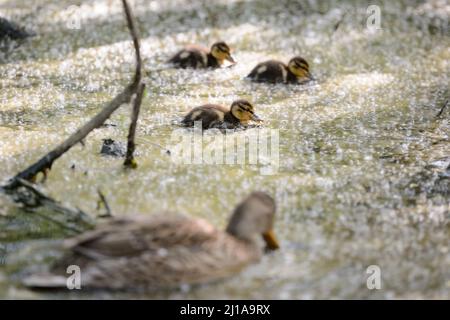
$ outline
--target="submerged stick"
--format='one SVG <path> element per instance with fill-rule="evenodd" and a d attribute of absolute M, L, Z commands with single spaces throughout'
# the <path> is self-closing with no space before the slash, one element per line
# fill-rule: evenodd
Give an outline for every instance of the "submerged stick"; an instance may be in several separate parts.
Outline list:
<path fill-rule="evenodd" d="M 137 163 L 134 158 L 135 144 L 135 137 L 138 119 L 142 100 L 145 88 L 145 84 L 141 83 L 138 89 L 133 105 L 131 120 L 128 136 L 127 149 L 126 155 L 124 163 L 124 166 L 130 168 L 137 168 Z"/>
<path fill-rule="evenodd" d="M 16 181 L 17 186 L 12 195 L 13 200 L 18 203 L 21 203 L 26 210 L 33 211 L 39 214 L 43 218 L 57 225 L 73 232 L 78 233 L 94 227 L 95 221 L 86 213 L 79 209 L 75 210 L 66 207 L 61 204 L 34 187 L 33 184 L 23 179 L 18 178 Z M 43 213 L 35 210 L 40 207 L 49 208 L 51 212 L 57 212 L 61 215 L 51 216 Z"/>
<path fill-rule="evenodd" d="M 14 189 L 18 187 L 18 180 L 21 179 L 32 181 L 41 171 L 45 177 L 52 166 L 54 161 L 60 157 L 76 144 L 80 142 L 93 130 L 101 126 L 111 115 L 115 110 L 119 108 L 122 104 L 129 103 L 133 95 L 141 88 L 142 62 L 140 51 L 140 44 L 138 32 L 136 26 L 135 19 L 126 0 L 122 0 L 127 22 L 127 26 L 130 32 L 134 45 L 136 57 L 136 67 L 133 82 L 130 84 L 110 102 L 93 118 L 87 123 L 79 129 L 66 140 L 36 162 L 13 177 L 7 185 L 2 188 L 7 189 Z"/>
<path fill-rule="evenodd" d="M 99 216 L 103 218 L 106 217 L 112 217 L 113 215 L 107 200 L 105 196 L 99 188 L 97 191 L 99 196 L 99 200 L 98 204 L 97 209 L 100 209 L 100 204 L 103 204 L 104 207 L 106 211 L 106 213 Z"/>
<path fill-rule="evenodd" d="M 447 106 L 449 101 L 447 99 L 446 101 L 443 105 L 439 112 L 436 116 L 436 118 L 439 118 L 442 114 L 444 110 Z"/>
<path fill-rule="evenodd" d="M 339 20 L 334 24 L 333 29 L 333 35 L 336 32 L 344 21 L 347 15 L 347 12 L 345 12 Z"/>

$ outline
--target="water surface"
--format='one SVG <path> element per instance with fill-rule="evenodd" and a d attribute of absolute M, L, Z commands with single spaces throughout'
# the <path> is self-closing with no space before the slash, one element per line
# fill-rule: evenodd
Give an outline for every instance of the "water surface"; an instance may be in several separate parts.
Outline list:
<path fill-rule="evenodd" d="M 265 190 L 275 197 L 278 206 L 276 230 L 283 248 L 234 278 L 214 284 L 172 292 L 145 294 L 119 293 L 72 293 L 44 294 L 27 291 L 18 282 L 22 271 L 47 258 L 28 246 L 42 245 L 45 249 L 49 238 L 62 238 L 67 233 L 43 219 L 18 209 L 3 195 L 0 200 L 0 298 L 63 298 L 90 297 L 311 299 L 316 298 L 450 298 L 450 257 L 449 248 L 450 188 L 448 162 L 450 155 L 448 109 L 437 119 L 436 115 L 449 96 L 450 40 L 437 15 L 429 12 L 422 1 L 379 2 L 381 10 L 381 30 L 366 28 L 368 2 L 352 1 L 322 3 L 287 1 L 170 1 L 131 1 L 139 21 L 148 90 L 143 101 L 137 136 L 138 170 L 124 171 L 121 160 L 99 155 L 103 138 L 125 141 L 129 122 L 130 106 L 121 107 L 108 122 L 110 126 L 94 130 L 82 145 L 76 146 L 55 163 L 43 190 L 73 208 L 77 207 L 94 215 L 99 214 L 97 188 L 105 194 L 115 215 L 149 215 L 168 210 L 205 218 L 222 229 L 235 203 L 254 190 Z M 39 34 L 0 58 L 0 179 L 4 181 L 36 160 L 91 118 L 131 80 L 134 62 L 134 53 L 119 1 L 78 1 L 80 7 L 70 7 L 72 1 L 50 1 L 0 0 L 0 13 L 21 22 Z M 172 133 L 177 127 L 174 123 L 192 107 L 208 102 L 228 105 L 236 98 L 246 98 L 253 102 L 267 129 L 278 130 L 280 159 L 278 173 L 271 175 L 260 175 L 261 165 L 199 165 L 175 163 L 164 150 L 173 148 Z M 211 71 L 165 69 L 164 60 L 186 43 L 211 44 L 221 38 L 233 47 L 237 66 Z M 242 79 L 256 63 L 271 58 L 286 61 L 298 53 L 308 60 L 317 82 L 301 86 L 276 86 L 250 83 Z M 380 266 L 382 276 L 382 290 L 368 290 L 366 268 L 371 265 Z M 19 258 L 9 259 L 21 250 L 25 250 Z"/>

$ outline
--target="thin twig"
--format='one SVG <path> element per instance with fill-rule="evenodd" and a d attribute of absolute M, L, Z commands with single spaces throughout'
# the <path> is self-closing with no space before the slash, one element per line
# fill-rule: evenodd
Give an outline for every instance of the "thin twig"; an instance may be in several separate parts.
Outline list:
<path fill-rule="evenodd" d="M 347 13 L 348 12 L 344 12 L 344 13 L 340 19 L 336 22 L 333 28 L 333 34 L 338 30 L 340 26 L 343 22 L 345 20 Z"/>
<path fill-rule="evenodd" d="M 112 212 L 105 196 L 100 189 L 97 190 L 99 197 L 99 204 L 101 203 L 102 203 L 105 208 L 106 212 L 107 213 L 99 216 L 102 217 L 113 217 Z M 99 209 L 100 205 L 98 207 Z"/>
<path fill-rule="evenodd" d="M 131 9 L 127 1 L 126 0 L 122 0 L 127 22 L 127 25 L 132 37 L 135 50 L 136 58 L 136 66 L 134 80 L 133 82 L 137 90 L 139 84 L 141 80 L 142 70 L 142 61 L 140 51 L 140 40 L 139 33 L 137 29 L 135 19 Z"/>
<path fill-rule="evenodd" d="M 125 90 L 113 99 L 104 109 L 81 128 L 78 130 L 66 140 L 35 163 L 23 171 L 17 174 L 5 188 L 8 189 L 14 189 L 17 185 L 17 180 L 20 179 L 31 180 L 40 172 L 44 172 L 50 169 L 54 161 L 68 151 L 71 147 L 79 142 L 88 135 L 91 131 L 100 126 L 107 120 L 114 111 L 123 104 L 129 102 L 133 92 L 132 86 L 128 86 Z"/>
<path fill-rule="evenodd" d="M 148 144 L 156 147 L 160 149 L 166 153 L 167 155 L 171 155 L 171 153 L 170 149 L 168 149 L 162 146 L 161 145 L 151 141 L 147 138 L 141 137 L 141 140 L 145 141 L 145 144 Z"/>
<path fill-rule="evenodd" d="M 447 99 L 446 101 L 443 105 L 439 112 L 436 116 L 436 118 L 439 118 L 442 114 L 444 110 L 447 106 L 449 101 Z"/>
<path fill-rule="evenodd" d="M 140 87 L 141 79 L 141 70 L 142 62 L 140 52 L 140 45 L 139 38 L 134 17 L 126 0 L 122 0 L 127 21 L 127 25 L 132 37 L 136 56 L 136 68 L 133 82 L 130 84 L 110 102 L 92 119 L 63 142 L 39 160 L 24 170 L 18 173 L 7 185 L 2 188 L 7 189 L 13 189 L 17 187 L 19 179 L 29 180 L 33 180 L 40 171 L 46 174 L 46 171 L 50 170 L 54 161 L 60 157 L 73 146 L 81 141 L 93 130 L 99 127 L 110 117 L 112 113 L 122 105 L 130 102 L 132 97 Z"/>
<path fill-rule="evenodd" d="M 130 127 L 129 128 L 126 157 L 125 156 L 124 166 L 130 168 L 136 168 L 137 164 L 134 158 L 135 144 L 135 138 L 137 123 L 139 115 L 143 95 L 145 88 L 145 84 L 141 83 L 137 91 L 135 99 L 133 105 Z"/>

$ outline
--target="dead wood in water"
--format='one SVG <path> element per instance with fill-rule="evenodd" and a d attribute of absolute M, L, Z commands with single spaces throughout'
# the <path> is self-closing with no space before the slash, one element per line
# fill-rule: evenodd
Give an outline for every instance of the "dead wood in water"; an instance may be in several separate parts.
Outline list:
<path fill-rule="evenodd" d="M 449 101 L 448 100 L 446 101 L 445 102 L 439 112 L 436 116 L 436 118 L 439 118 L 442 114 L 444 111 L 444 110 L 447 106 Z"/>
<path fill-rule="evenodd" d="M 66 140 L 36 162 L 13 177 L 7 185 L 2 188 L 12 190 L 18 187 L 20 179 L 31 181 L 41 172 L 46 176 L 52 166 L 54 161 L 60 157 L 76 144 L 81 143 L 86 136 L 93 130 L 103 125 L 106 120 L 110 117 L 112 113 L 122 105 L 130 102 L 133 95 L 138 94 L 135 101 L 141 103 L 142 97 L 143 84 L 141 83 L 142 69 L 142 61 L 140 53 L 140 43 L 137 29 L 135 19 L 126 0 L 122 0 L 127 22 L 127 26 L 130 32 L 135 50 L 136 58 L 136 66 L 133 81 L 127 87 L 110 102 L 93 118 L 87 123 L 79 129 Z M 134 133 L 133 135 L 133 145 L 134 143 Z M 131 159 L 133 154 L 131 151 Z"/>
<path fill-rule="evenodd" d="M 7 191 L 11 196 L 14 202 L 21 204 L 24 210 L 39 214 L 40 217 L 54 224 L 75 234 L 82 232 L 95 226 L 95 221 L 87 214 L 81 210 L 68 208 L 45 194 L 39 190 L 31 183 L 23 179 L 18 178 L 16 181 L 16 187 L 14 191 L 8 190 Z M 50 214 L 45 214 L 46 210 L 43 211 L 38 209 L 43 207 L 48 210 Z"/>
<path fill-rule="evenodd" d="M 136 168 L 137 164 L 134 158 L 135 144 L 135 136 L 137 124 L 138 119 L 142 100 L 145 89 L 145 84 L 141 84 L 137 92 L 133 105 L 130 128 L 129 128 L 126 157 L 124 162 L 124 166 L 131 168 Z"/>
<path fill-rule="evenodd" d="M 135 147 L 134 141 L 136 126 L 144 89 L 144 85 L 141 81 L 142 75 L 142 61 L 140 53 L 140 43 L 137 29 L 135 19 L 126 0 L 122 0 L 127 22 L 127 26 L 132 38 L 136 56 L 136 66 L 134 76 L 132 82 L 120 93 L 109 102 L 100 112 L 68 138 L 36 162 L 15 176 L 3 187 L 0 186 L 0 190 L 11 196 L 14 201 L 21 204 L 25 210 L 32 211 L 47 220 L 61 227 L 74 233 L 79 233 L 91 228 L 95 225 L 95 221 L 87 214 L 79 209 L 75 210 L 65 207 L 57 201 L 46 195 L 34 187 L 32 183 L 41 171 L 45 179 L 55 160 L 59 158 L 77 143 L 83 143 L 84 139 L 94 129 L 102 126 L 109 117 L 122 105 L 130 102 L 135 94 L 128 141 L 127 160 L 134 162 L 133 155 Z M 107 214 L 111 215 L 111 210 L 103 194 L 99 191 L 100 197 L 107 211 Z M 38 210 L 41 208 L 45 210 Z"/>
<path fill-rule="evenodd" d="M 111 209 L 105 195 L 104 195 L 100 189 L 98 189 L 97 192 L 99 196 L 99 200 L 98 202 L 97 209 L 100 209 L 102 205 L 105 208 L 106 212 L 98 217 L 104 218 L 108 218 L 113 216 Z"/>

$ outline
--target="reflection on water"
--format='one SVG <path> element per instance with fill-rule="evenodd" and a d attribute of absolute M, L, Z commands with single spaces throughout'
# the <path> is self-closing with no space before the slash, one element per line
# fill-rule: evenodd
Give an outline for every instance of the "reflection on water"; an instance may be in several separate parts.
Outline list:
<path fill-rule="evenodd" d="M 449 95 L 450 39 L 436 24 L 438 17 L 423 13 L 426 9 L 420 1 L 382 2 L 380 31 L 366 29 L 366 6 L 357 1 L 300 4 L 295 1 L 190 1 L 172 0 L 168 1 L 133 1 L 140 25 L 148 91 L 145 97 L 138 130 L 138 170 L 124 172 L 121 160 L 99 155 L 103 139 L 125 140 L 131 107 L 123 107 L 108 121 L 110 125 L 91 132 L 84 146 L 78 145 L 55 163 L 43 190 L 69 205 L 97 215 L 97 188 L 105 194 L 115 215 L 151 214 L 164 210 L 178 211 L 205 218 L 223 228 L 234 204 L 253 189 L 266 190 L 276 198 L 278 209 L 276 228 L 282 243 L 282 249 L 234 278 L 223 282 L 179 291 L 144 295 L 148 297 L 195 298 L 450 298 L 450 257 L 448 241 L 450 210 L 448 160 L 450 156 L 448 110 L 439 118 L 435 117 Z M 127 83 L 132 73 L 134 56 L 120 6 L 110 1 L 84 1 L 80 7 L 69 9 L 70 1 L 16 1 L 0 0 L 0 9 L 36 31 L 38 35 L 0 59 L 0 177 L 3 181 L 38 158 L 85 122 Z M 208 102 L 228 105 L 237 98 L 244 98 L 253 102 L 267 128 L 278 130 L 280 159 L 277 175 L 262 175 L 256 165 L 191 165 L 173 162 L 165 151 L 172 148 L 171 136 L 177 120 L 192 107 Z M 61 237 L 64 232 L 34 216 L 17 210 L 6 198 L 0 196 L 0 297 L 76 297 L 79 293 L 53 295 L 30 292 L 16 284 L 23 270 L 48 259 L 47 243 L 43 240 L 41 251 L 31 239 Z M 233 47 L 237 66 L 211 71 L 164 69 L 163 61 L 186 42 L 208 45 L 222 38 Z M 242 79 L 257 62 L 270 58 L 287 61 L 297 53 L 306 58 L 317 81 L 300 87 L 253 84 Z M 375 264 L 381 268 L 382 290 L 368 290 L 366 268 Z M 37 253 L 20 256 L 5 264 L 6 253 L 16 253 L 20 249 Z M 128 297 L 137 293 L 97 293 L 83 296 Z M 79 19 L 79 29 L 73 27 L 73 18 Z M 434 27 L 423 23 L 432 20 Z M 417 17 L 433 17 L 423 21 Z"/>

